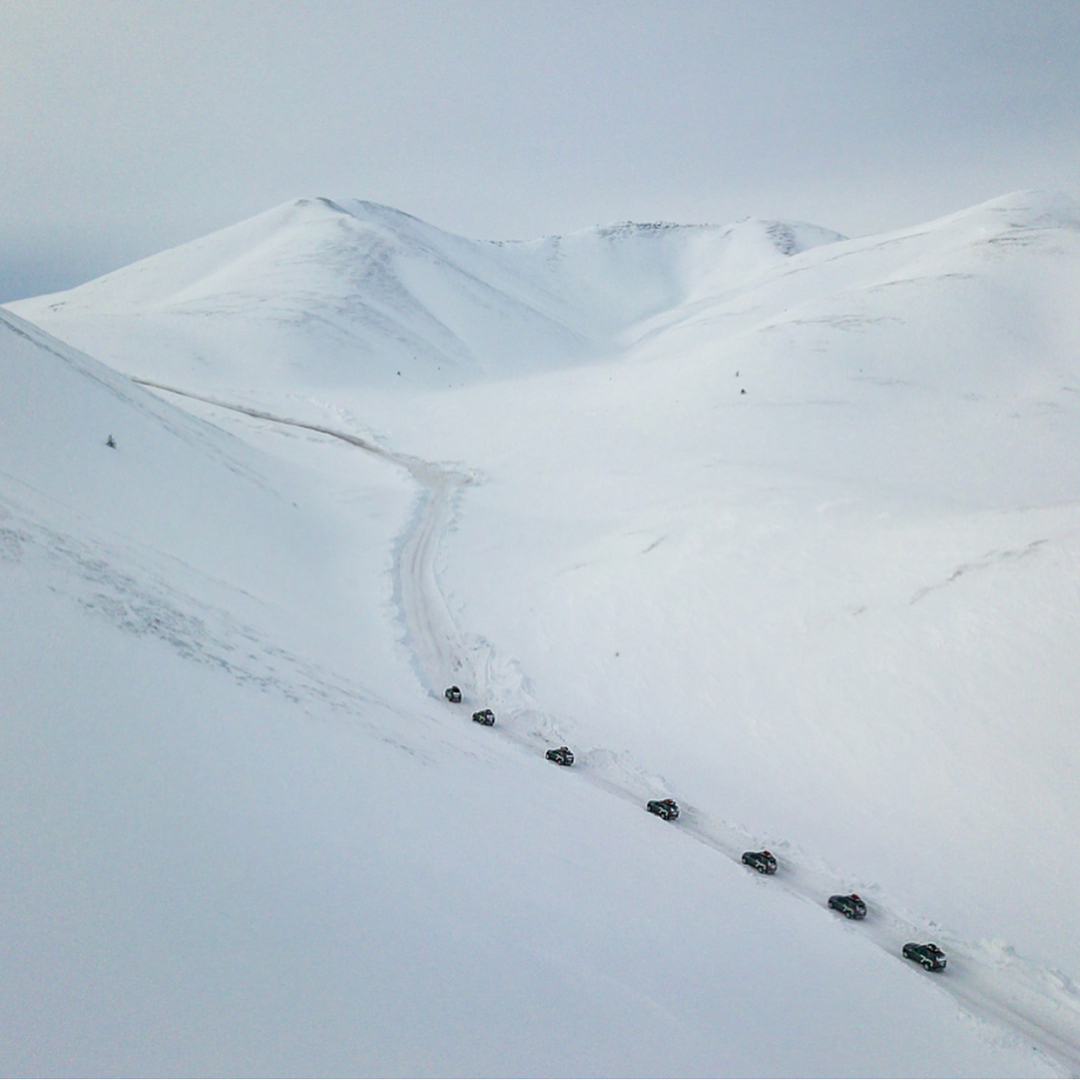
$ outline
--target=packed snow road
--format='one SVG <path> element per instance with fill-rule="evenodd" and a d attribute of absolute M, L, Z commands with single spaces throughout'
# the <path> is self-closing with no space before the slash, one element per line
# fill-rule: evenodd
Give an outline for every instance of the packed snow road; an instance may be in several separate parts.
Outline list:
<path fill-rule="evenodd" d="M 395 561 L 395 591 L 420 679 L 434 691 L 453 679 L 462 684 L 466 693 L 474 697 L 482 690 L 477 680 L 488 669 L 476 666 L 486 651 L 483 642 L 468 643 L 458 629 L 436 580 L 435 562 L 442 538 L 453 519 L 455 501 L 460 490 L 477 479 L 465 471 L 428 463 L 408 455 L 392 452 L 370 441 L 351 434 L 316 424 L 276 416 L 270 413 L 134 377 L 135 383 L 255 418 L 319 433 L 342 441 L 407 470 L 419 487 L 421 498 L 412 522 L 401 539 Z"/>
<path fill-rule="evenodd" d="M 420 488 L 420 502 L 398 545 L 395 560 L 395 592 L 419 679 L 441 701 L 444 687 L 454 683 L 463 689 L 461 704 L 446 704 L 466 719 L 474 709 L 495 706 L 500 736 L 542 759 L 543 751 L 553 743 L 567 742 L 556 719 L 542 712 L 523 687 L 516 665 L 501 663 L 487 641 L 461 631 L 438 584 L 437 561 L 443 537 L 454 521 L 459 495 L 477 477 L 462 468 L 437 465 L 386 449 L 360 437 L 322 425 L 287 418 L 137 378 L 141 384 L 255 418 L 319 433 L 345 442 L 407 470 Z M 861 933 L 897 959 L 906 940 L 934 940 L 944 946 L 949 962 L 948 971 L 930 978 L 972 1015 L 1009 1031 L 1042 1053 L 1067 1075 L 1080 1075 L 1080 992 L 1067 976 L 1018 957 L 1008 946 L 995 942 L 967 943 L 930 921 L 921 921 L 891 908 L 874 884 L 839 876 L 827 868 L 810 866 L 782 843 L 768 842 L 779 855 L 779 873 L 766 880 L 748 871 L 748 887 L 780 888 L 822 909 L 822 917 L 838 919 L 837 932 Z M 576 755 L 577 778 L 638 806 L 658 795 L 671 795 L 661 778 L 651 776 L 621 755 L 597 749 Z M 738 863 L 747 848 L 761 847 L 762 839 L 682 802 L 682 817 L 671 825 Z M 854 886 L 870 903 L 867 917 L 856 925 L 827 910 L 826 899 L 831 893 L 850 891 Z"/>

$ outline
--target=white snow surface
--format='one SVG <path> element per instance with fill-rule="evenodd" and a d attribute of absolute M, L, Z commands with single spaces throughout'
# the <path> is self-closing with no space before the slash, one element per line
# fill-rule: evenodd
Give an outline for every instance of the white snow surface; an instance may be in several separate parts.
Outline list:
<path fill-rule="evenodd" d="M 373 203 L 301 200 L 67 292 L 0 310 L 0 555 L 5 713 L 0 819 L 9 866 L 0 914 L 0 1065 L 6 1075 L 1076 1075 L 1080 1069 L 1080 952 L 1072 913 L 1080 882 L 1077 700 L 1080 696 L 1080 207 L 1066 198 L 1025 191 L 907 231 L 851 240 L 812 226 L 750 220 L 731 226 L 623 225 L 526 243 L 470 242 Z M 929 975 L 898 956 L 906 940 L 937 940 L 950 957 L 944 975 Z M 869 902 L 866 922 L 850 924 L 824 907 L 830 893 L 855 890 Z M 738 863 L 742 850 L 763 846 L 779 856 L 778 875 L 762 879 Z M 643 812 L 646 799 L 674 796 L 684 811 L 671 825 Z M 546 763 L 542 750 L 566 742 L 578 756 L 572 770 Z M 470 724 L 472 710 L 491 706 L 495 728 Z M 460 707 L 441 699 L 450 681 L 466 692 Z"/>
<path fill-rule="evenodd" d="M 297 200 L 225 230 L 142 261 L 69 292 L 11 306 L 41 323 L 62 320 L 74 337 L 96 340 L 113 365 L 143 375 L 181 376 L 204 387 L 280 383 L 286 386 L 338 390 L 357 386 L 455 386 L 581 364 L 621 350 L 625 333 L 644 319 L 783 263 L 787 255 L 841 237 L 812 226 L 750 220 L 728 227 L 625 224 L 530 242 L 476 242 L 453 236 L 391 208 L 356 200 L 337 202 L 322 198 Z"/>

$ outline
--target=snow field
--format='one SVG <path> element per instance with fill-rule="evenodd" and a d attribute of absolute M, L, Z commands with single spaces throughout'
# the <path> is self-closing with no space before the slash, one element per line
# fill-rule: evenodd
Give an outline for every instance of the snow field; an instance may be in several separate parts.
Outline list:
<path fill-rule="evenodd" d="M 751 222 L 731 230 L 614 228 L 530 245 L 472 245 L 380 207 L 296 206 L 66 294 L 14 306 L 130 373 L 245 408 L 348 433 L 382 453 L 183 399 L 197 423 L 81 359 L 68 361 L 113 388 L 88 411 L 85 388 L 21 352 L 15 368 L 52 373 L 12 394 L 12 416 L 51 417 L 52 384 L 71 400 L 64 438 L 13 425 L 5 494 L 16 537 L 51 536 L 53 587 L 69 594 L 71 654 L 95 653 L 84 623 L 162 651 L 161 682 L 174 667 L 216 679 L 191 697 L 216 708 L 225 683 L 254 726 L 270 700 L 290 738 L 310 741 L 310 777 L 298 779 L 282 760 L 257 764 L 258 790 L 280 792 L 306 838 L 372 817 L 379 835 L 293 879 L 280 910 L 308 910 L 337 928 L 303 950 L 294 916 L 249 950 L 234 933 L 235 977 L 210 978 L 209 999 L 231 1003 L 232 1032 L 177 1050 L 163 1026 L 193 1006 L 185 983 L 141 1052 L 195 1071 L 253 1071 L 252 1061 L 295 1061 L 297 1071 L 685 1074 L 1017 1075 L 1076 1068 L 1076 945 L 1066 916 L 1075 893 L 1076 637 L 1076 211 L 1051 200 L 1015 195 L 905 234 L 851 241 Z M 89 454 L 64 489 L 71 431 L 79 448 L 149 409 L 160 426 L 119 494 Z M 369 951 L 336 955 L 326 987 L 313 985 L 310 955 L 342 950 L 344 909 L 362 911 Z M 75 1011 L 42 1008 L 62 1025 L 16 1048 L 55 1061 L 81 1042 Z M 894 955 L 914 932 L 946 945 L 951 970 L 935 981 Z M 188 893 L 163 907 L 192 913 L 184 963 L 212 938 L 213 911 Z M 488 732 L 436 698 L 451 680 L 501 716 Z M 265 986 L 258 965 L 280 948 L 279 980 L 297 985 L 303 1015 L 281 1028 L 279 985 Z M 866 925 L 848 926 L 822 908 L 828 892 L 855 888 L 872 904 Z M 781 856 L 782 876 L 765 882 L 729 861 L 744 843 Z M 277 818 L 222 795 L 222 816 L 277 838 Z M 69 849 L 46 849 L 35 873 L 63 893 L 73 874 Z M 674 827 L 643 814 L 644 798 L 672 794 L 686 811 Z M 345 796 L 344 766 L 371 743 L 378 767 Z M 541 760 L 545 742 L 570 742 L 581 765 L 562 771 Z M 139 970 L 158 985 L 171 960 L 149 949 Z M 26 716 L 49 715 L 28 663 Z M 278 874 L 276 847 L 258 847 L 253 876 Z M 131 602 L 136 582 L 150 575 L 160 603 Z M 102 697 L 128 692 L 103 658 Z M 327 884 L 330 910 L 308 890 L 333 872 L 351 884 Z M 47 937 L 45 917 L 20 956 L 26 965 Z M 65 986 L 88 987 L 100 948 Z M 127 982 L 112 998 L 122 1016 L 139 996 Z M 27 740 L 27 776 L 52 759 Z M 92 814 L 88 850 L 116 823 Z M 451 361 L 463 385 L 435 391 Z M 248 740 L 223 755 L 244 772 Z M 114 1051 L 95 1044 L 81 1060 L 89 1068 Z M 213 846 L 203 837 L 188 845 L 191 865 Z M 12 821 L 41 801 L 30 788 Z M 121 755 L 114 776 L 143 768 Z"/>
<path fill-rule="evenodd" d="M 738 869 L 648 815 L 467 724 L 410 720 L 367 703 L 358 717 L 231 680 L 226 672 L 190 662 L 163 641 L 132 634 L 81 611 L 35 579 L 3 577 L 5 609 L 27 613 L 19 627 L 4 623 L 4 651 L 18 676 L 8 682 L 3 795 L 6 841 L 18 871 L 4 904 L 5 982 L 3 1059 L 10 1076 L 58 1072 L 269 1073 L 464 1074 L 468 1072 L 645 1074 L 664 1068 L 689 1075 L 784 1072 L 914 1072 L 1048 1074 L 1015 1044 L 994 1048 L 939 1006 L 936 989 L 849 934 L 821 935 L 820 913 L 750 884 Z M 938 1044 L 932 1068 L 912 1050 L 908 1024 Z M 881 1019 L 903 1014 L 903 1031 Z M 838 1039 L 836 1017 L 852 1030 Z"/>
<path fill-rule="evenodd" d="M 493 665 L 490 647 L 482 647 L 487 666 L 477 669 L 475 651 L 449 621 L 432 572 L 435 533 L 446 526 L 447 503 L 439 501 L 446 480 L 436 480 L 425 510 L 411 528 L 418 541 L 407 540 L 399 556 L 399 571 L 409 630 L 406 639 L 412 652 L 429 663 L 418 671 L 433 691 L 451 678 L 466 686 L 467 701 L 456 710 L 464 719 L 479 704 L 499 704 L 502 723 L 498 734 L 540 755 L 546 743 L 565 738 L 565 724 L 537 710 L 514 665 Z M 874 901 L 869 937 L 894 957 L 904 940 L 933 936 L 947 945 L 954 960 L 948 988 L 966 1007 L 1017 1030 L 1062 1063 L 1073 1060 L 1073 1032 L 1080 1018 L 1075 989 L 1065 980 L 994 946 L 967 944 L 923 918 L 906 916 L 890 908 L 890 898 L 874 883 L 859 886 Z M 595 751 L 578 756 L 578 773 L 610 794 L 640 806 L 648 797 L 665 794 L 671 786 L 635 766 L 632 756 Z M 828 893 L 851 888 L 843 876 L 825 866 L 816 870 L 792 843 L 782 840 L 771 845 L 786 856 L 781 887 L 818 907 Z M 684 803 L 682 830 L 735 861 L 746 846 L 758 846 L 760 841 L 745 829 L 734 828 Z M 408 469 L 421 481 L 432 481 L 439 471 L 418 469 L 413 459 L 406 459 Z M 440 679 L 442 671 L 451 670 L 447 657 L 456 658 L 450 678 Z M 838 809 L 832 805 L 827 820 L 834 824 Z M 469 691 L 480 683 L 482 692 Z M 409 617 L 412 606 L 421 609 Z"/>

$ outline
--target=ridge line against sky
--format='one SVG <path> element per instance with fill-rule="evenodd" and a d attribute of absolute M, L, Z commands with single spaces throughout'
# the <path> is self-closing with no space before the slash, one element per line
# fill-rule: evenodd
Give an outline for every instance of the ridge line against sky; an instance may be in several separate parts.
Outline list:
<path fill-rule="evenodd" d="M 0 151 L 2 155 L 0 302 L 68 288 L 125 264 L 236 222 L 298 195 L 338 194 L 390 205 L 458 235 L 481 239 L 525 239 L 627 220 L 726 223 L 750 216 L 806 221 L 855 236 L 916 224 L 1020 188 L 1050 188 L 1077 194 L 1080 151 L 1080 6 L 1066 0 L 892 0 L 813 0 L 695 3 L 649 0 L 589 4 L 427 0 L 231 3 L 104 0 L 86 6 L 54 0 L 10 0 L 0 7 Z"/>

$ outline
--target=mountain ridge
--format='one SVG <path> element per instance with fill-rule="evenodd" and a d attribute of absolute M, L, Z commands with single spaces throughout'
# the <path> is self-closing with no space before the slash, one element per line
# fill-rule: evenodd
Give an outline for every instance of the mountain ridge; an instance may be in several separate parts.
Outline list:
<path fill-rule="evenodd" d="M 291 380 L 299 366 L 323 386 L 449 386 L 570 367 L 623 354 L 640 338 L 702 311 L 709 318 L 729 318 L 716 304 L 764 286 L 781 296 L 785 275 L 810 272 L 828 281 L 836 261 L 886 254 L 879 284 L 904 265 L 890 254 L 926 236 L 938 262 L 979 244 L 1003 250 L 1038 242 L 1038 234 L 1078 228 L 1080 208 L 1065 196 L 1020 191 L 906 230 L 853 239 L 804 223 L 750 218 L 725 226 L 624 222 L 526 241 L 472 241 L 390 207 L 357 199 L 300 198 L 62 293 L 15 302 L 9 308 L 124 372 L 163 381 L 205 378 L 212 369 L 223 386 Z M 208 316 L 216 322 L 212 334 L 199 325 Z M 145 366 L 149 352 L 168 363 Z"/>
<path fill-rule="evenodd" d="M 211 347 L 190 320 L 213 313 L 251 324 L 274 363 L 290 366 L 313 337 L 339 378 L 353 357 L 368 357 L 362 376 L 386 384 L 401 370 L 414 381 L 439 383 L 483 378 L 506 363 L 519 372 L 570 366 L 617 349 L 619 336 L 643 318 L 681 302 L 726 260 L 729 275 L 745 277 L 815 244 L 835 241 L 840 235 L 796 223 L 749 220 L 729 226 L 644 225 L 624 223 L 529 241 L 470 241 L 378 203 L 315 198 L 294 200 L 216 233 L 143 260 L 61 294 L 17 302 L 10 308 L 75 341 L 92 342 L 91 351 L 132 374 L 152 374 L 132 365 L 132 350 L 108 339 L 107 323 L 118 318 L 159 319 L 178 351 L 195 358 Z"/>

